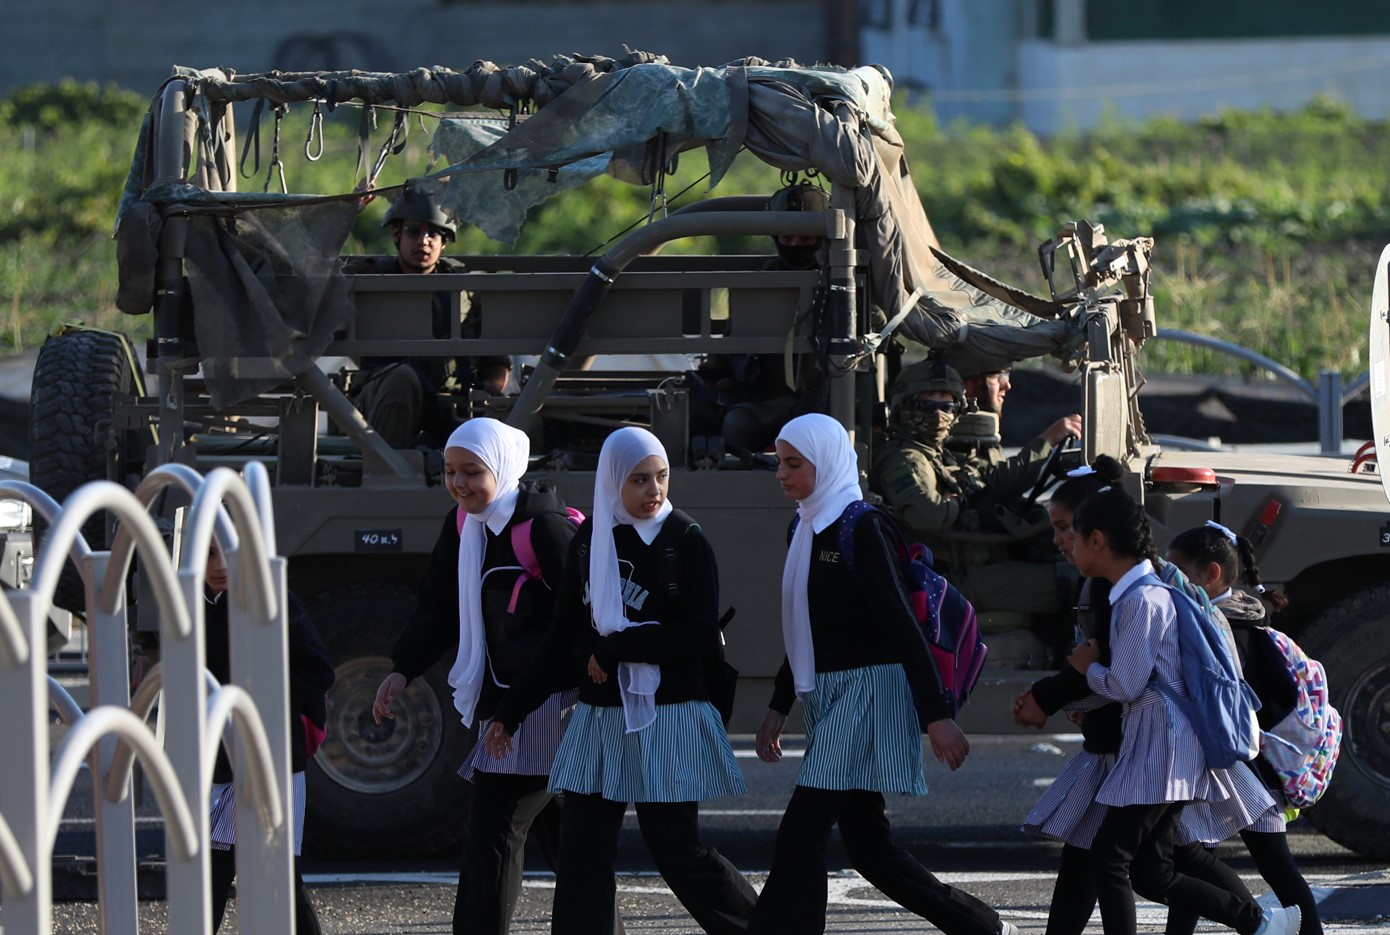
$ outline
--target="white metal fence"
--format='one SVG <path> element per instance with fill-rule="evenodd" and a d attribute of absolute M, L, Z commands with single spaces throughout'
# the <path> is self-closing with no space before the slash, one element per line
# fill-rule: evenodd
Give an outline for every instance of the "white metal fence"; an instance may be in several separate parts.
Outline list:
<path fill-rule="evenodd" d="M 168 931 L 206 934 L 211 924 L 208 799 L 218 743 L 230 737 L 235 774 L 238 891 L 256 898 L 239 900 L 238 917 L 242 933 L 293 932 L 285 561 L 276 554 L 268 476 L 260 464 L 250 463 L 244 479 L 223 467 L 205 477 L 180 464 L 153 470 L 133 492 L 110 482 L 83 485 L 60 506 L 42 491 L 24 482 L 0 481 L 0 499 L 26 500 L 49 524 L 28 588 L 0 593 L 0 817 L 0 877 L 5 935 L 48 935 L 52 928 L 52 852 L 67 799 L 84 760 L 93 778 L 101 932 L 137 933 L 135 808 L 130 772 L 139 759 L 162 814 L 166 830 Z M 86 594 L 91 700 L 85 715 L 46 670 L 45 623 L 65 557 L 70 557 L 82 573 Z M 224 554 L 229 574 L 231 684 L 220 686 L 206 674 L 203 630 L 205 562 L 214 539 Z M 135 557 L 158 604 L 161 662 L 131 696 L 125 583 Z M 148 509 L 171 486 L 190 496 L 176 565 Z M 80 534 L 84 522 L 102 509 L 115 519 L 116 533 L 110 551 L 94 551 Z M 57 750 L 49 751 L 49 709 L 70 726 Z M 161 690 L 161 743 L 146 720 Z"/>

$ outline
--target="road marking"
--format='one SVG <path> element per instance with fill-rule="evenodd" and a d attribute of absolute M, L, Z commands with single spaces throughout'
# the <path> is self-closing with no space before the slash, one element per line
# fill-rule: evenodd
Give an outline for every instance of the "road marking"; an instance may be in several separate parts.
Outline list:
<path fill-rule="evenodd" d="M 755 751 L 751 749 L 746 750 L 740 749 L 735 749 L 734 754 L 736 758 L 756 758 L 757 755 Z M 799 758 L 804 756 L 804 750 L 791 750 L 783 748 L 782 755 L 785 758 Z"/>

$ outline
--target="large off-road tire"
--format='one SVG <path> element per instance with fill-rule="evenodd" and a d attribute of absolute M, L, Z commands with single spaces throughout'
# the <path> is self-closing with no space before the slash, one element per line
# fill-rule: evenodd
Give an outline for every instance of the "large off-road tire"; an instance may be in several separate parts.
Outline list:
<path fill-rule="evenodd" d="M 40 349 L 32 377 L 30 439 L 30 481 L 60 502 L 85 482 L 101 479 L 125 480 L 127 459 L 143 457 L 143 452 L 131 451 L 134 433 L 112 431 L 113 407 L 117 394 L 137 394 L 137 380 L 125 342 L 117 335 L 93 331 L 72 331 L 47 339 Z M 70 562 L 65 568 L 55 595 L 56 606 L 79 613 L 84 612 L 85 594 L 78 571 Z M 105 512 L 93 515 L 83 527 L 83 533 L 92 549 L 105 549 Z M 41 534 L 44 524 L 36 521 L 37 531 Z"/>
<path fill-rule="evenodd" d="M 337 680 L 329 693 L 327 738 L 307 770 L 306 848 L 317 856 L 370 857 L 429 854 L 453 847 L 460 838 L 465 824 L 467 797 L 471 787 L 456 774 L 476 735 L 464 728 L 453 704 L 446 676 L 453 658 L 443 660 L 407 687 L 393 705 L 396 718 L 375 725 L 371 710 L 377 687 L 391 670 L 390 649 L 414 609 L 415 591 L 400 584 L 368 583 L 338 586 L 307 600 L 306 607 L 332 658 Z"/>
<path fill-rule="evenodd" d="M 1317 804 L 1304 812 L 1312 824 L 1335 842 L 1372 859 L 1390 859 L 1390 584 L 1377 584 L 1362 589 L 1322 611 L 1299 637 L 1299 645 L 1326 668 L 1332 703 L 1342 715 L 1344 727 L 1340 758 L 1327 791 Z"/>

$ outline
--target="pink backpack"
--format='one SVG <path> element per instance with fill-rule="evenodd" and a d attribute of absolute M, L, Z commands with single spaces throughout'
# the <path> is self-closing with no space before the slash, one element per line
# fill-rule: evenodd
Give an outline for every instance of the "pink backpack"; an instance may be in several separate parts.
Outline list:
<path fill-rule="evenodd" d="M 508 607 L 508 613 L 514 613 L 522 586 L 529 580 L 542 580 L 543 576 L 541 567 L 532 545 L 530 536 L 534 519 L 528 519 L 514 525 L 511 530 L 511 543 L 518 562 L 523 568 L 514 585 Z M 566 518 L 577 528 L 585 521 L 585 515 L 575 507 L 565 507 Z M 458 533 L 462 533 L 466 515 L 461 507 L 456 509 L 456 521 Z"/>

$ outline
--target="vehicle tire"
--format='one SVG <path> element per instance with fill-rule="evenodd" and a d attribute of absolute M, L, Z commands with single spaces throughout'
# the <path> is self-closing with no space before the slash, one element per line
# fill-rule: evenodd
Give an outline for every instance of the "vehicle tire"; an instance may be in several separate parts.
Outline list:
<path fill-rule="evenodd" d="M 471 787 L 456 774 L 476 734 L 464 728 L 454 707 L 446 676 L 453 659 L 443 660 L 409 685 L 392 706 L 397 718 L 374 724 L 371 711 L 378 685 L 391 670 L 390 649 L 411 615 L 415 602 L 414 589 L 395 583 L 367 583 L 333 587 L 305 601 L 306 608 L 333 661 L 337 680 L 328 695 L 328 724 L 325 742 L 307 768 L 305 848 L 318 857 L 373 857 L 432 854 L 452 847 L 461 839 Z"/>
<path fill-rule="evenodd" d="M 137 381 L 125 343 L 118 335 L 94 331 L 70 331 L 48 339 L 40 348 L 32 378 L 30 437 L 30 480 L 60 503 L 84 482 L 112 478 L 124 481 L 128 457 L 144 458 L 144 451 L 132 451 L 137 433 L 112 431 L 113 408 L 117 394 L 138 395 Z M 55 594 L 55 605 L 77 613 L 85 612 L 85 593 L 77 567 L 67 563 Z M 105 512 L 93 515 L 84 525 L 83 533 L 92 549 L 105 549 Z M 46 525 L 36 519 L 36 540 Z"/>
<path fill-rule="evenodd" d="M 1305 812 L 1311 824 L 1338 844 L 1372 859 L 1390 859 L 1390 583 L 1368 586 L 1322 611 L 1299 637 L 1299 645 L 1326 668 L 1331 700 L 1344 720 L 1341 754 L 1324 798 Z"/>

